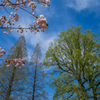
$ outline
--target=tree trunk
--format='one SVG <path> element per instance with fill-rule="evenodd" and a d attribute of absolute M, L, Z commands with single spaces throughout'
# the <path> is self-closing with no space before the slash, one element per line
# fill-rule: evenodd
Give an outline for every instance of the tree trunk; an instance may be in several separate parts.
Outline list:
<path fill-rule="evenodd" d="M 97 96 L 93 93 L 94 97 L 94 100 L 97 100 Z"/>
<path fill-rule="evenodd" d="M 81 97 L 83 100 L 87 100 L 86 97 L 85 89 L 82 83 L 81 78 L 79 78 L 78 82 L 79 84 L 79 88 L 81 96 Z"/>
<path fill-rule="evenodd" d="M 92 88 L 93 94 L 93 96 L 94 100 L 97 100 L 96 89 L 94 83 L 94 79 L 93 81 L 91 77 L 90 82 L 91 83 L 89 83 Z"/>
<path fill-rule="evenodd" d="M 94 100 L 97 100 L 96 90 L 94 84 L 94 82 L 92 82 L 92 86 L 91 84 L 93 92 Z"/>
<path fill-rule="evenodd" d="M 14 78 L 16 69 L 16 67 L 14 66 L 12 74 L 11 79 L 9 83 L 9 85 L 8 92 L 6 96 L 6 100 L 9 100 L 11 92 L 11 90 Z"/>
<path fill-rule="evenodd" d="M 36 100 L 34 99 L 35 97 L 35 93 L 36 81 L 36 77 L 37 65 L 36 66 L 35 71 L 34 82 L 33 89 L 33 93 L 32 100 Z"/>

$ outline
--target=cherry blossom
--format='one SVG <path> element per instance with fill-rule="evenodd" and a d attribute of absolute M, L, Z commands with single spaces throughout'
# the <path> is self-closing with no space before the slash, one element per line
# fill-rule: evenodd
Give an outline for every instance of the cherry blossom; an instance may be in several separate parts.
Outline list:
<path fill-rule="evenodd" d="M 0 57 L 3 57 L 3 54 L 6 54 L 5 49 L 1 49 L 1 46 L 0 48 Z"/>
<path fill-rule="evenodd" d="M 48 0 L 41 0 L 39 1 L 43 3 L 42 7 L 43 6 L 45 6 L 46 7 L 50 5 L 50 1 Z"/>
<path fill-rule="evenodd" d="M 6 65 L 6 67 L 10 67 L 10 65 Z"/>
<path fill-rule="evenodd" d="M 31 0 L 16 0 L 15 3 L 10 0 L 1 0 L 0 4 L 0 8 L 3 7 L 7 13 L 11 14 L 10 15 L 9 17 L 7 16 L 2 15 L 0 18 L 0 27 L 6 35 L 7 34 L 8 34 L 9 31 L 10 33 L 14 30 L 12 29 L 16 29 L 17 32 L 22 34 L 25 30 L 27 33 L 27 29 L 31 30 L 31 32 L 39 32 L 39 30 L 43 31 L 44 33 L 45 28 L 46 30 L 48 26 L 47 23 L 46 18 L 44 18 L 40 17 L 41 21 L 40 19 L 40 22 L 37 14 L 36 16 L 35 12 L 30 12 L 32 11 L 36 11 L 35 10 L 37 6 L 36 4 L 37 4 L 35 1 Z M 23 10 L 30 14 L 34 17 L 36 17 L 37 20 L 32 22 L 36 22 L 35 24 L 37 25 L 35 25 L 33 24 L 30 28 L 30 26 L 26 28 L 22 27 L 12 27 L 14 26 L 16 21 L 19 21 L 19 15 L 16 11 L 20 10 L 19 9 Z M 37 0 L 38 3 L 43 3 L 42 7 L 43 6 L 44 6 L 46 7 L 50 5 L 50 1 L 48 0 Z M 11 13 L 8 11 L 6 7 L 8 7 L 9 5 L 11 9 L 15 10 L 15 12 L 11 12 Z M 28 8 L 31 8 L 31 11 L 25 10 Z M 40 16 L 42 16 L 41 14 Z M 44 19 L 45 21 L 43 21 Z M 38 22 L 39 21 L 39 24 Z M 46 22 L 46 25 L 45 23 Z"/>
<path fill-rule="evenodd" d="M 10 63 L 16 64 L 15 65 L 15 67 L 21 66 L 18 68 L 24 68 L 25 62 L 24 60 L 20 58 L 19 59 L 15 58 L 17 59 L 8 59 L 6 57 L 4 61 L 9 64 L 5 66 L 8 67 L 10 67 Z"/>
<path fill-rule="evenodd" d="M 41 16 L 35 21 L 34 21 L 38 26 L 39 24 L 39 28 L 42 30 L 40 31 L 44 31 L 47 27 L 47 23 L 48 24 L 46 19 L 43 15 L 39 15 Z"/>
<path fill-rule="evenodd" d="M 29 2 L 28 8 L 29 7 L 33 8 L 33 6 L 35 3 L 36 2 L 33 1 Z"/>
<path fill-rule="evenodd" d="M 35 1 L 31 0 L 15 0 L 15 4 L 14 2 L 11 1 L 13 0 L 1 0 L 0 3 L 0 10 L 2 6 L 3 7 L 5 11 L 6 12 L 10 15 L 8 16 L 4 16 L 3 14 L 0 18 L 0 29 L 2 29 L 2 31 L 6 34 L 10 33 L 14 30 L 12 29 L 16 29 L 17 32 L 22 34 L 25 30 L 26 33 L 28 28 L 30 31 L 35 33 L 36 34 L 40 30 L 44 32 L 46 28 L 47 29 L 48 28 L 48 24 L 46 18 L 42 15 L 41 14 L 39 18 L 37 14 L 36 16 L 35 10 L 37 6 Z M 35 22 L 34 23 L 29 25 L 29 27 L 25 27 L 25 28 L 21 26 L 21 24 L 18 25 L 18 27 L 13 27 L 15 26 L 15 22 L 19 21 L 20 16 L 19 15 L 18 13 L 19 9 L 20 9 L 27 12 L 27 13 L 32 14 L 30 15 L 36 18 L 36 20 L 31 22 Z M 19 58 L 20 59 L 9 59 L 5 58 L 7 59 L 3 60 L 9 64 L 10 63 L 14 63 L 16 68 L 17 66 L 22 65 L 18 68 L 23 68 L 25 63 L 23 59 Z M 41 5 L 46 7 L 50 5 L 50 1 L 48 0 L 37 0 L 39 4 L 40 3 L 44 4 L 43 5 Z M 1 49 L 1 46 L 0 48 L 0 57 L 3 57 L 3 54 L 7 53 L 5 51 L 5 49 Z M 14 10 L 13 12 L 9 12 L 7 8 L 8 7 L 13 10 Z M 32 11 L 25 10 L 28 8 L 32 9 L 30 10 Z M 10 65 L 7 65 L 7 67 L 10 67 Z"/>
<path fill-rule="evenodd" d="M 17 22 L 19 20 L 19 16 L 15 11 L 14 16 L 15 14 L 14 18 Z"/>

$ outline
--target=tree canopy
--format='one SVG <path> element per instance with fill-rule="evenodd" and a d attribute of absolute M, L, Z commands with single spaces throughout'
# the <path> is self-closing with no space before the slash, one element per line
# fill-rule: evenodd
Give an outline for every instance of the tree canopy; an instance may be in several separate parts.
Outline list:
<path fill-rule="evenodd" d="M 41 59 L 42 54 L 41 53 L 41 48 L 38 42 L 31 57 L 30 62 L 30 66 L 29 81 L 29 87 L 28 91 L 30 100 L 48 100 L 47 93 L 45 90 L 45 84 L 44 73 L 44 69 L 43 71 L 44 68 L 43 63 Z"/>
<path fill-rule="evenodd" d="M 61 33 L 58 38 L 53 42 L 50 45 L 45 55 L 45 57 L 44 64 L 47 66 L 52 66 L 53 68 L 52 74 L 51 74 L 53 78 L 51 79 L 50 83 L 53 88 L 55 88 L 55 93 L 53 97 L 54 100 L 74 100 L 78 99 L 79 100 L 84 100 L 91 99 L 97 100 L 98 96 L 100 97 L 100 56 L 100 43 L 98 43 L 98 39 L 99 40 L 96 33 L 91 31 L 87 29 L 84 35 L 81 31 L 81 27 L 76 27 L 72 26 L 72 28 L 68 29 L 67 32 L 61 32 Z M 55 74 L 57 75 L 54 75 Z"/>
<path fill-rule="evenodd" d="M 28 77 L 27 72 L 27 67 L 25 66 L 26 68 L 24 68 L 20 69 L 19 67 L 20 65 L 17 66 L 13 63 L 10 64 L 11 66 L 7 68 L 6 65 L 8 64 L 3 61 L 1 66 L 0 69 L 0 77 L 1 75 L 0 80 L 0 96 L 1 100 L 11 100 L 13 97 L 15 100 L 18 99 L 23 99 L 27 96 L 23 95 L 25 94 L 25 88 L 27 87 L 25 87 L 27 83 L 27 75 Z M 14 58 L 24 58 L 26 61 L 28 57 L 27 54 L 27 52 L 25 40 L 24 36 L 21 36 L 15 44 L 10 48 L 9 53 L 7 56 L 7 58 L 11 59 Z"/>

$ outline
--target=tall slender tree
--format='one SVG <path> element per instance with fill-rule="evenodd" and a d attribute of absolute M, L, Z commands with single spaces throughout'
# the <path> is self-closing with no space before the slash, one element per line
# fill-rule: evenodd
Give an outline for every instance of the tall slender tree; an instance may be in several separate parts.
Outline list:
<path fill-rule="evenodd" d="M 26 70 L 28 69 L 24 68 L 20 69 L 19 67 L 15 67 L 15 63 L 14 65 L 13 62 L 9 68 L 6 67 L 6 63 L 4 62 L 3 61 L 2 66 L 0 69 L 0 75 L 1 73 L 0 77 L 1 75 L 0 80 L 0 98 L 2 98 L 2 100 L 11 100 L 11 98 L 16 97 L 15 99 L 18 99 L 24 97 L 22 96 L 23 94 L 25 89 L 25 85 L 27 81 L 26 80 L 27 72 Z M 27 51 L 26 47 L 25 40 L 24 36 L 21 36 L 11 49 L 10 48 L 9 53 L 7 57 L 7 58 L 11 59 L 12 57 L 12 59 L 17 58 L 22 58 L 26 60 L 27 60 Z"/>
<path fill-rule="evenodd" d="M 41 59 L 41 51 L 40 46 L 41 45 L 37 44 L 33 53 L 31 57 L 30 64 L 31 65 L 30 68 L 30 84 L 29 85 L 31 86 L 31 90 L 28 90 L 31 92 L 29 92 L 31 96 L 30 95 L 31 100 L 47 100 L 46 94 L 47 95 L 44 89 L 45 85 L 44 80 L 44 76 L 43 65 Z"/>

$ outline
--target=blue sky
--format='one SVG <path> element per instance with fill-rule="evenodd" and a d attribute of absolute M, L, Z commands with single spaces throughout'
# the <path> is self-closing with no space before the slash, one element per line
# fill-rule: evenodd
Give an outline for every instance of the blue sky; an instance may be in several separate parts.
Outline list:
<path fill-rule="evenodd" d="M 22 35 L 26 36 L 25 37 L 28 51 L 29 57 L 31 56 L 33 51 L 34 51 L 34 48 L 38 42 L 40 44 L 43 57 L 41 58 L 44 58 L 44 55 L 47 50 L 49 46 L 50 42 L 54 41 L 55 38 L 56 40 L 58 33 L 59 35 L 61 31 L 67 31 L 68 28 L 70 28 L 70 26 L 81 26 L 83 32 L 87 29 L 91 30 L 93 33 L 93 31 L 97 33 L 100 38 L 100 4 L 100 0 L 50 0 L 51 4 L 50 3 L 50 7 L 42 7 L 39 4 L 35 12 L 37 14 L 43 14 L 46 18 L 48 22 L 49 26 L 47 30 L 43 33 L 44 32 L 36 33 L 38 34 L 30 33 L 29 30 L 26 34 L 25 31 Z M 13 32 L 6 35 L 0 29 L 0 35 L 1 33 L 0 40 L 0 45 L 1 47 L 6 49 L 6 52 L 11 48 L 21 35 L 20 33 L 17 33 L 14 29 Z M 18 13 L 20 14 L 20 18 L 19 22 L 15 23 L 18 25 L 18 24 L 22 24 L 22 26 L 27 27 L 27 25 L 33 22 L 34 20 L 34 18 L 29 14 L 21 10 L 19 10 Z M 55 91 L 48 86 L 46 86 L 46 89 L 49 93 L 49 99 L 52 100 L 52 96 L 54 92 Z M 5 9 L 0 9 L 0 16 L 4 14 L 5 15 L 9 15 L 3 10 Z M 4 58 L 6 56 L 5 54 Z"/>

